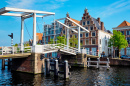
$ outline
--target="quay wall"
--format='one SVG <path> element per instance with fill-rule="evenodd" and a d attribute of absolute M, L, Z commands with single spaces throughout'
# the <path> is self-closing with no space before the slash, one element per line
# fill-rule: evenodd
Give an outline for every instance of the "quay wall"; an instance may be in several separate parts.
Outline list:
<path fill-rule="evenodd" d="M 18 58 L 12 59 L 12 65 L 11 69 L 15 71 L 19 71 L 24 72 L 36 74 L 39 73 L 44 73 L 44 60 L 45 60 L 41 55 L 41 54 L 36 53 L 32 53 L 31 55 L 25 58 Z"/>
<path fill-rule="evenodd" d="M 130 66 L 130 60 L 128 59 L 122 59 L 112 58 L 108 59 L 111 61 L 110 62 L 111 67 L 112 65 L 115 66 L 113 65 L 118 66 Z M 100 58 L 101 61 L 106 61 L 107 59 L 108 58 Z"/>
<path fill-rule="evenodd" d="M 61 62 L 65 61 L 66 59 L 68 61 L 69 65 L 73 66 L 82 67 L 87 67 L 87 58 L 86 54 L 76 54 L 78 55 L 73 56 L 75 55 L 62 55 L 61 58 Z"/>

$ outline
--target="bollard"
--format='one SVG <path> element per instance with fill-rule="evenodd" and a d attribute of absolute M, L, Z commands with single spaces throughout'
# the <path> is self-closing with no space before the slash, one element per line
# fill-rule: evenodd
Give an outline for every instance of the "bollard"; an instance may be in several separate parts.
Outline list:
<path fill-rule="evenodd" d="M 45 73 L 46 75 L 50 75 L 50 60 L 49 59 L 45 59 Z"/>
<path fill-rule="evenodd" d="M 97 68 L 99 68 L 99 58 L 97 58 Z"/>
<path fill-rule="evenodd" d="M 57 77 L 58 77 L 59 66 L 58 65 L 58 60 L 55 60 L 54 63 L 54 76 Z"/>
<path fill-rule="evenodd" d="M 107 58 L 107 62 L 108 60 L 107 65 L 107 69 L 109 69 L 109 58 Z"/>
<path fill-rule="evenodd" d="M 64 62 L 64 77 L 65 79 L 69 78 L 69 74 L 68 61 L 66 59 Z"/>
<path fill-rule="evenodd" d="M 89 57 L 88 60 L 88 67 L 89 69 L 90 61 L 89 63 L 90 59 Z"/>
<path fill-rule="evenodd" d="M 5 67 L 5 59 L 2 59 L 2 68 L 4 71 Z"/>

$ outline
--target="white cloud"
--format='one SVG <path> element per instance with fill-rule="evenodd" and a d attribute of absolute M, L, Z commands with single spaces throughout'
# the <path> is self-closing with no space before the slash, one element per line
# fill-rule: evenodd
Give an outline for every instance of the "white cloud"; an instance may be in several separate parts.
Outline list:
<path fill-rule="evenodd" d="M 20 8 L 24 8 L 29 9 L 27 8 L 32 9 L 36 9 L 38 10 L 44 8 L 42 9 L 48 10 L 57 9 L 63 6 L 64 2 L 69 1 L 67 0 L 6 0 L 7 6 L 8 7 Z M 37 9 L 38 7 L 40 9 Z"/>
<path fill-rule="evenodd" d="M 119 13 L 126 10 L 130 10 L 130 1 L 128 0 L 120 0 L 118 1 L 113 3 L 107 6 L 102 8 L 101 11 L 100 11 L 98 16 L 106 17 L 112 15 L 116 13 Z"/>
<path fill-rule="evenodd" d="M 34 0 L 9 0 L 5 1 L 7 2 L 7 7 L 11 7 L 20 8 L 31 8 L 34 3 Z"/>

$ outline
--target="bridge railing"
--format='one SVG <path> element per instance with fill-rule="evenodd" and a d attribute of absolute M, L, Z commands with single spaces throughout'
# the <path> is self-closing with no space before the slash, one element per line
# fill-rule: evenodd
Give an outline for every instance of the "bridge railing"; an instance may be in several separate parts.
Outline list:
<path fill-rule="evenodd" d="M 32 52 L 32 46 L 27 46 L 23 47 L 23 51 L 19 50 L 21 49 L 21 46 L 4 46 L 0 47 L 0 55 L 14 54 L 23 53 L 28 53 Z"/>
<path fill-rule="evenodd" d="M 61 43 L 56 43 L 58 44 L 47 44 L 43 45 L 43 51 L 57 50 L 59 49 L 62 50 L 74 53 L 78 52 L 78 49 L 76 48 L 71 47 Z"/>

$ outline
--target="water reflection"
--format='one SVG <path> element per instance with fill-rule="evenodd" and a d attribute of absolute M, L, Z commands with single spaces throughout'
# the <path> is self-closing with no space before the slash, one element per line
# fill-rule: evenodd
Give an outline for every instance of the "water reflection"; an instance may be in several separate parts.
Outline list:
<path fill-rule="evenodd" d="M 117 67 L 112 67 L 108 70 L 104 69 L 106 68 L 97 69 L 91 68 L 92 69 L 82 68 L 72 68 L 70 69 L 71 75 L 69 79 L 68 80 L 64 80 L 63 77 L 63 75 L 59 75 L 61 76 L 57 79 L 54 78 L 52 73 L 51 76 L 47 77 L 43 75 L 45 74 L 39 74 L 35 75 L 26 73 L 16 72 L 10 71 L 6 66 L 5 70 L 4 70 L 0 70 L 0 85 L 5 85 L 12 86 L 10 85 L 27 86 L 59 86 L 77 86 L 90 86 L 99 85 L 103 86 L 110 85 L 108 86 L 115 85 L 130 85 L 130 68 L 128 67 L 119 67 L 115 66 Z M 0 64 L 0 69 L 1 69 L 1 65 Z"/>

